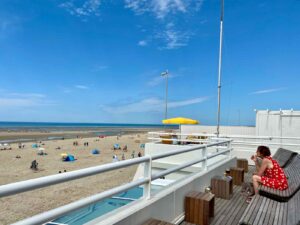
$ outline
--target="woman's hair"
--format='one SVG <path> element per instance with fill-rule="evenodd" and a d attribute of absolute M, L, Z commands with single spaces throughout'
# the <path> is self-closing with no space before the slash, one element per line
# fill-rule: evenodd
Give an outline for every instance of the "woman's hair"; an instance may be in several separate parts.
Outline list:
<path fill-rule="evenodd" d="M 257 148 L 257 152 L 258 152 L 264 157 L 272 155 L 271 154 L 270 149 L 266 146 L 260 146 Z"/>

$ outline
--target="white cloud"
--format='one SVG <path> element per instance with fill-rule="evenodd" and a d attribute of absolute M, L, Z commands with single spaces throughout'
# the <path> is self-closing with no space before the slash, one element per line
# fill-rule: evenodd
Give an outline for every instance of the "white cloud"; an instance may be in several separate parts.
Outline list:
<path fill-rule="evenodd" d="M 268 93 L 277 92 L 285 89 L 287 88 L 277 88 L 273 89 L 269 89 L 261 90 L 249 93 L 249 95 L 265 94 Z"/>
<path fill-rule="evenodd" d="M 76 85 L 73 87 L 80 89 L 88 89 L 90 88 L 84 85 Z"/>
<path fill-rule="evenodd" d="M 177 31 L 172 27 L 169 27 L 167 26 L 166 30 L 162 32 L 157 34 L 156 37 L 157 39 L 161 39 L 164 43 L 164 47 L 160 48 L 163 49 L 169 49 L 169 50 L 173 49 L 177 49 L 181 47 L 186 46 L 190 38 L 191 34 L 192 33 L 187 32 L 183 32 Z"/>
<path fill-rule="evenodd" d="M 64 93 L 68 93 L 67 94 L 72 92 L 70 89 L 66 88 L 64 88 L 63 91 Z"/>
<path fill-rule="evenodd" d="M 23 98 L 44 98 L 47 97 L 43 94 L 35 93 L 8 93 L 9 96 L 15 96 Z"/>
<path fill-rule="evenodd" d="M 185 13 L 190 10 L 198 10 L 202 7 L 203 0 L 125 0 L 125 7 L 130 9 L 132 10 L 138 15 L 148 12 L 152 13 L 159 19 L 164 19 L 167 15 L 172 14 L 181 13 Z"/>
<path fill-rule="evenodd" d="M 172 102 L 171 101 L 168 105 L 169 108 L 174 108 L 190 105 L 201 103 L 209 99 L 207 98 L 209 97 L 198 97 L 200 98 L 196 98 L 182 101 Z"/>
<path fill-rule="evenodd" d="M 38 105 L 37 101 L 33 99 L 29 99 L 23 98 L 25 99 L 19 98 L 0 98 L 0 106 L 3 107 L 23 107 L 34 106 Z"/>
<path fill-rule="evenodd" d="M 161 76 L 156 76 L 158 77 L 155 77 L 146 84 L 149 86 L 156 86 L 163 82 L 163 81 L 165 78 Z"/>
<path fill-rule="evenodd" d="M 136 102 L 122 105 L 110 106 L 106 105 L 102 105 L 100 106 L 103 111 L 114 114 L 132 113 L 147 112 L 160 112 L 164 110 L 165 105 L 165 101 L 161 99 L 155 98 L 149 98 Z M 190 99 L 182 101 L 178 101 L 170 102 L 168 104 L 168 108 L 176 108 L 185 106 L 189 105 L 198 104 L 208 100 L 208 97 L 200 97 L 198 98 Z"/>
<path fill-rule="evenodd" d="M 99 16 L 99 9 L 101 4 L 101 0 L 87 0 L 80 4 L 81 3 L 77 3 L 78 1 L 73 0 L 69 0 L 59 5 L 59 7 L 66 9 L 70 14 L 76 16 L 81 17 L 85 17 L 94 15 L 95 16 Z"/>
<path fill-rule="evenodd" d="M 181 27 L 180 31 L 176 25 L 175 21 L 179 21 L 178 20 L 177 14 L 181 14 L 186 15 L 193 12 L 200 10 L 204 0 L 125 0 L 125 7 L 132 10 L 136 15 L 140 15 L 146 13 L 153 14 L 155 18 L 159 21 L 160 30 L 153 32 L 155 34 L 150 37 L 151 40 L 158 40 L 163 43 L 159 43 L 159 49 L 166 49 L 164 50 L 177 49 L 187 45 L 190 38 L 192 34 L 192 32 L 187 31 L 188 23 L 181 20 Z M 142 41 L 138 45 L 144 46 Z M 187 26 L 184 25 L 185 22 Z M 185 29 L 185 31 L 181 29 Z"/>
<path fill-rule="evenodd" d="M 166 78 L 160 75 L 160 74 L 156 74 L 158 75 L 156 76 L 146 84 L 149 86 L 156 86 L 165 81 Z M 169 73 L 168 75 L 168 79 L 172 79 L 179 76 L 181 75 L 176 75 Z"/>
<path fill-rule="evenodd" d="M 148 42 L 146 40 L 142 40 L 138 42 L 138 45 L 141 46 L 147 46 Z"/>
<path fill-rule="evenodd" d="M 13 107 L 29 107 L 38 106 L 53 105 L 56 103 L 47 100 L 45 95 L 36 93 L 4 93 L 0 98 L 0 108 L 3 110 Z"/>

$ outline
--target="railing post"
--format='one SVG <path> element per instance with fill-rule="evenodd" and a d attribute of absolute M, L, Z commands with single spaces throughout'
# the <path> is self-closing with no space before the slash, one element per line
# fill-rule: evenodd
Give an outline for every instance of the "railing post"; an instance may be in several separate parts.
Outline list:
<path fill-rule="evenodd" d="M 207 147 L 205 146 L 202 150 L 202 158 L 206 159 L 202 162 L 202 170 L 206 171 L 207 169 Z"/>
<path fill-rule="evenodd" d="M 143 192 L 143 196 L 145 199 L 149 199 L 151 195 L 151 183 L 152 167 L 152 159 L 150 155 L 146 155 L 149 157 L 149 161 L 144 163 L 144 178 L 148 178 L 149 179 L 147 183 L 144 186 Z"/>
<path fill-rule="evenodd" d="M 231 157 L 232 152 L 231 148 L 231 144 L 232 140 L 230 139 L 228 142 L 227 147 L 229 150 L 228 156 Z"/>

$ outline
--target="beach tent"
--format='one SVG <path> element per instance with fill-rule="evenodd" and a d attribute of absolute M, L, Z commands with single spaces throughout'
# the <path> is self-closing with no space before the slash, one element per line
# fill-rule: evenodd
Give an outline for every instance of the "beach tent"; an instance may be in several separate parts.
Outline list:
<path fill-rule="evenodd" d="M 63 161 L 75 161 L 76 160 L 74 156 L 72 155 L 67 155 L 67 157 L 65 157 Z"/>
<path fill-rule="evenodd" d="M 94 151 L 93 149 L 91 153 L 94 154 L 100 154 L 100 151 L 98 149 L 94 149 Z"/>
<path fill-rule="evenodd" d="M 117 149 L 121 149 L 120 145 L 118 144 L 114 144 L 114 148 L 113 146 L 114 150 Z"/>
<path fill-rule="evenodd" d="M 47 155 L 47 153 L 46 153 L 44 148 L 39 148 L 38 151 L 38 153 L 36 154 L 41 155 Z"/>
<path fill-rule="evenodd" d="M 179 117 L 175 118 L 166 119 L 162 121 L 164 125 L 165 124 L 199 124 L 199 121 L 187 118 Z"/>
<path fill-rule="evenodd" d="M 38 144 L 32 144 L 32 148 L 38 148 Z"/>

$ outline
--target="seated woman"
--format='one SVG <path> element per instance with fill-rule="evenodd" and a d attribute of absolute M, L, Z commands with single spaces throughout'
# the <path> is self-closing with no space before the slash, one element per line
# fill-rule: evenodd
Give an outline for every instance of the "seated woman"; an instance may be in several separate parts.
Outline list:
<path fill-rule="evenodd" d="M 258 188 L 259 184 L 261 184 L 268 187 L 280 190 L 284 190 L 288 188 L 288 184 L 286 176 L 282 168 L 281 168 L 276 160 L 272 159 L 270 150 L 268 147 L 264 146 L 259 146 L 257 149 L 256 155 L 251 157 L 251 158 L 255 163 L 257 169 L 257 173 L 252 177 L 255 194 L 259 193 L 258 192 Z"/>

